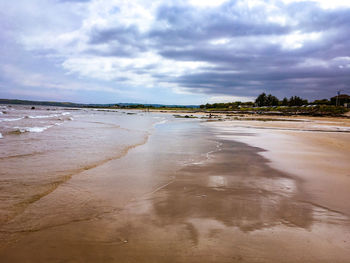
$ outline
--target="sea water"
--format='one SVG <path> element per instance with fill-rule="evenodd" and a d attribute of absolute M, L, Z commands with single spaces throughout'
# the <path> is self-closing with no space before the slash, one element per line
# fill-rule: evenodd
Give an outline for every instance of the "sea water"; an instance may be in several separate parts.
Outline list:
<path fill-rule="evenodd" d="M 215 147 L 214 143 L 205 144 L 201 142 L 204 128 L 197 124 L 199 120 L 176 119 L 170 114 L 151 113 L 131 110 L 65 108 L 48 106 L 34 106 L 11 105 L 0 105 L 0 188 L 0 224 L 6 223 L 22 213 L 29 206 L 57 189 L 61 184 L 66 182 L 77 174 L 102 165 L 111 160 L 122 158 L 131 150 L 147 143 L 151 135 L 157 134 L 157 140 L 153 139 L 148 146 L 149 152 L 141 157 L 138 164 L 129 164 L 140 168 L 137 173 L 142 173 L 153 163 L 153 167 L 165 167 L 164 171 L 180 168 L 184 165 L 195 162 L 201 162 L 207 158 L 207 152 Z"/>
<path fill-rule="evenodd" d="M 0 109 L 0 185 L 1 189 L 0 196 L 0 223 L 6 222 L 25 209 L 27 205 L 56 189 L 56 187 L 81 171 L 92 168 L 112 159 L 121 157 L 127 153 L 129 149 L 145 143 L 156 123 L 165 121 L 165 117 L 155 117 L 141 112 L 88 109 L 82 109 L 36 106 L 34 110 L 31 106 L 2 105 Z"/>

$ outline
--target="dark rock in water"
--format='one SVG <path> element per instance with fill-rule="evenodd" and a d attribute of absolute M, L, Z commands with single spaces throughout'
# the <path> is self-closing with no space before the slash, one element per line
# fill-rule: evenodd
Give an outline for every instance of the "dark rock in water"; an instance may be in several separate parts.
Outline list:
<path fill-rule="evenodd" d="M 33 110 L 36 108 L 34 106 L 30 108 Z"/>
<path fill-rule="evenodd" d="M 186 116 L 174 114 L 173 116 L 176 118 L 198 118 L 198 117 L 191 115 L 184 115 Z"/>

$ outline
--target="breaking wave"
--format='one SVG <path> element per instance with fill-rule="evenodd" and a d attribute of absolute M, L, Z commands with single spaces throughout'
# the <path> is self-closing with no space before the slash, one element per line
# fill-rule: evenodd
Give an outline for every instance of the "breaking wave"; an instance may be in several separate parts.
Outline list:
<path fill-rule="evenodd" d="M 32 132 L 39 133 L 44 131 L 54 126 L 55 125 L 48 125 L 50 126 L 38 127 L 14 127 L 15 130 L 12 132 L 17 133 L 21 133 Z"/>
<path fill-rule="evenodd" d="M 64 112 L 60 114 L 43 115 L 32 116 L 28 115 L 30 116 L 25 116 L 25 118 L 34 119 L 50 118 L 55 117 L 63 116 L 71 114 L 68 112 Z"/>
<path fill-rule="evenodd" d="M 21 118 L 8 118 L 0 119 L 0 122 L 6 122 L 17 121 L 23 119 L 23 117 L 19 117 Z"/>

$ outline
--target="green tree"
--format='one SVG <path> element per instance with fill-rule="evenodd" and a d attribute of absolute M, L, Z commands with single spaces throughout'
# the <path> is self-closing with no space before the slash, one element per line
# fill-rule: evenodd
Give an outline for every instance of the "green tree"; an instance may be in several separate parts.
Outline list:
<path fill-rule="evenodd" d="M 278 98 L 270 94 L 269 94 L 266 99 L 266 105 L 264 106 L 278 106 L 279 102 Z"/>
<path fill-rule="evenodd" d="M 265 106 L 267 102 L 267 97 L 265 93 L 263 93 L 259 95 L 255 101 L 255 103 L 258 105 L 256 106 L 262 107 L 260 106 Z"/>
<path fill-rule="evenodd" d="M 301 106 L 309 103 L 308 102 L 307 100 L 303 100 L 303 99 L 297 96 L 292 96 L 289 101 L 289 106 Z"/>
<path fill-rule="evenodd" d="M 286 97 L 284 97 L 281 103 L 282 106 L 288 106 L 289 104 L 288 98 Z"/>
<path fill-rule="evenodd" d="M 327 99 L 323 99 L 321 100 L 316 100 L 311 103 L 311 104 L 320 105 L 330 105 L 331 104 L 329 100 Z"/>

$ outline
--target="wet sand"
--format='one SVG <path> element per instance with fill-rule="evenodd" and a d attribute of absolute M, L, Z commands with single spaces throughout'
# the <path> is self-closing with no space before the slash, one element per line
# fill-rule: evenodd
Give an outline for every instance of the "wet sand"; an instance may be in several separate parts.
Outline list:
<path fill-rule="evenodd" d="M 262 148 L 266 150 L 260 154 L 268 159 L 271 167 L 287 173 L 299 179 L 303 180 L 303 186 L 310 195 L 309 197 L 311 201 L 323 206 L 342 212 L 350 216 L 350 207 L 344 200 L 350 199 L 350 160 L 350 120 L 338 118 L 306 118 L 303 122 L 273 121 L 269 122 L 255 121 L 245 121 L 218 123 L 212 123 L 211 125 L 220 129 L 219 133 L 219 137 L 239 141 L 253 146 Z M 234 136 L 238 133 L 246 132 L 247 136 Z"/>
<path fill-rule="evenodd" d="M 350 224 L 345 186 L 335 194 L 330 182 L 342 186 L 349 181 L 347 147 L 343 147 L 342 142 L 349 142 L 348 134 L 334 133 L 330 136 L 311 133 L 301 135 L 297 132 L 250 128 L 238 128 L 236 123 L 220 123 L 214 128 L 195 120 L 181 120 L 157 127 L 146 143 L 129 151 L 127 155 L 76 175 L 49 194 L 29 206 L 23 213 L 1 228 L 2 245 L 0 252 L 1 262 L 350 262 Z M 331 159 L 326 163 L 317 154 L 320 150 L 327 160 L 337 153 L 339 157 L 343 156 L 342 163 Z M 334 171 L 332 180 L 324 181 L 331 176 L 325 166 Z M 306 161 L 311 156 L 313 161 Z"/>

